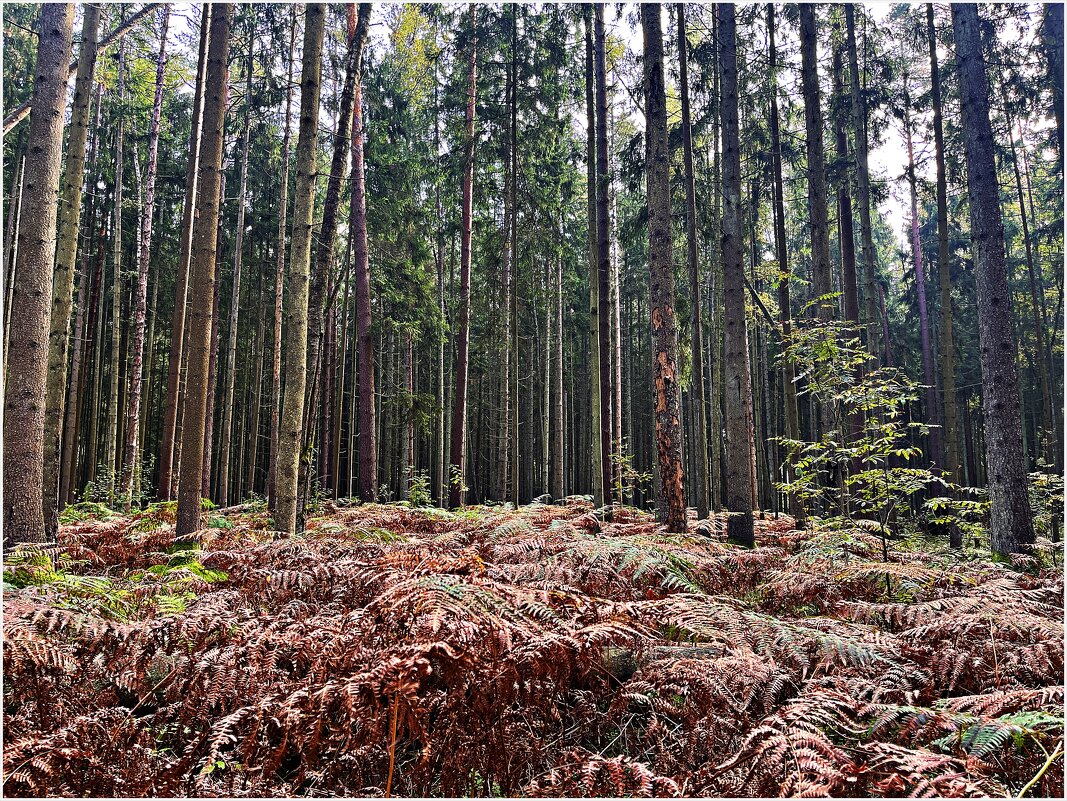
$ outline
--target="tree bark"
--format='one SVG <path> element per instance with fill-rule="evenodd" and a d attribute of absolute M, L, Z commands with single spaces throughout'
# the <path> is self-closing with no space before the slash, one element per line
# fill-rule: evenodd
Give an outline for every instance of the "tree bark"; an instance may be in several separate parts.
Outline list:
<path fill-rule="evenodd" d="M 662 34 L 660 23 L 660 6 L 652 4 L 642 4 L 641 15 L 644 44 L 644 80 L 646 96 L 646 154 L 649 221 L 649 244 L 651 321 L 654 344 L 653 369 L 655 391 L 655 426 L 659 472 L 659 492 L 667 509 L 663 521 L 668 532 L 685 533 L 687 527 L 682 458 L 682 433 L 680 417 L 680 391 L 677 368 L 677 330 L 674 305 L 675 291 L 671 245 L 669 158 L 667 139 L 667 115 Z M 602 24 L 598 16 L 598 60 L 602 55 Z"/>
<path fill-rule="evenodd" d="M 470 313 L 470 284 L 474 159 L 476 142 L 475 127 L 477 56 L 476 5 L 470 5 L 470 37 L 468 59 L 468 82 L 466 112 L 466 136 L 462 199 L 460 287 L 460 300 L 450 452 L 449 508 L 458 508 L 464 504 L 467 426 L 468 357 Z"/>
<path fill-rule="evenodd" d="M 608 113 L 606 78 L 606 46 L 604 26 L 604 3 L 595 3 L 594 33 L 596 129 L 596 219 L 597 241 L 597 282 L 600 418 L 598 422 L 601 445 L 601 460 L 600 467 L 606 502 L 610 499 L 616 501 L 617 489 L 614 479 L 614 444 L 612 440 L 613 421 L 610 402 L 611 394 L 610 325 L 610 273 L 611 269 L 608 195 L 609 189 L 607 121 Z"/>
<path fill-rule="evenodd" d="M 908 175 L 911 209 L 911 241 L 920 319 L 920 336 L 925 392 L 926 420 L 933 426 L 930 430 L 928 460 L 935 466 L 941 458 L 939 423 L 939 414 L 930 330 L 918 216 L 918 205 L 910 106 L 910 95 L 906 85 L 908 76 L 904 74 L 904 118 L 905 136 L 908 158 Z"/>
<path fill-rule="evenodd" d="M 752 464 L 753 438 L 752 385 L 746 324 L 742 226 L 740 137 L 739 133 L 735 11 L 732 5 L 721 3 L 717 5 L 721 82 L 721 115 L 723 130 L 723 207 L 722 234 L 724 309 L 724 374 L 725 422 L 727 442 L 726 465 L 726 505 L 730 513 L 727 525 L 728 538 L 749 548 L 754 544 L 753 523 Z"/>
<path fill-rule="evenodd" d="M 959 72 L 972 240 L 974 245 L 978 302 L 980 359 L 982 372 L 989 496 L 991 507 L 989 533 L 993 552 L 1003 556 L 1028 548 L 1035 538 L 1027 491 L 1028 479 L 1022 454 L 1019 394 L 1012 339 L 1011 303 L 1005 264 L 1004 242 L 987 93 L 988 89 L 980 34 L 977 4 L 954 4 L 952 16 Z"/>
<path fill-rule="evenodd" d="M 851 110 L 856 142 L 855 157 L 857 192 L 860 220 L 860 238 L 863 274 L 867 345 L 874 361 L 880 358 L 879 338 L 879 291 L 876 285 L 877 259 L 873 241 L 873 227 L 871 213 L 870 182 L 868 160 L 868 140 L 866 126 L 866 105 L 860 88 L 859 69 L 855 34 L 854 5 L 844 4 L 851 90 Z"/>
<path fill-rule="evenodd" d="M 255 25 L 253 16 L 249 36 L 246 73 L 245 117 L 242 135 L 242 150 L 234 251 L 234 261 L 228 329 L 228 340 L 220 440 L 220 462 L 218 476 L 218 495 L 220 504 L 225 506 L 231 503 L 230 482 L 230 456 L 232 449 L 231 437 L 233 421 L 234 387 L 237 368 L 237 346 L 245 225 L 248 165 L 251 124 L 252 78 L 254 62 L 253 52 Z"/>
<path fill-rule="evenodd" d="M 217 232 L 222 164 L 223 133 L 228 81 L 229 35 L 233 6 L 219 4 L 212 9 L 209 30 L 197 180 L 199 189 L 191 247 L 190 283 L 198 289 L 189 312 L 187 381 L 181 440 L 182 462 L 179 479 L 176 535 L 180 536 L 197 531 L 200 525 L 202 471 L 208 384 L 208 364 L 212 318 L 211 299 L 214 293 Z"/>
<path fill-rule="evenodd" d="M 132 357 L 129 372 L 129 383 L 123 467 L 121 478 L 125 509 L 129 510 L 134 488 L 134 479 L 140 446 L 139 435 L 143 381 L 143 359 L 145 340 L 148 274 L 155 202 L 160 120 L 161 120 L 166 56 L 166 39 L 169 20 L 169 5 L 165 5 L 161 25 L 159 52 L 157 58 L 155 91 L 149 131 L 149 146 L 138 258 L 138 272 L 134 300 L 132 342 Z"/>
<path fill-rule="evenodd" d="M 589 259 L 588 265 L 589 283 L 589 347 L 591 426 L 590 443 L 593 504 L 598 507 L 604 505 L 606 488 L 603 482 L 603 453 L 600 432 L 602 403 L 600 379 L 602 353 L 600 349 L 600 313 L 598 272 L 599 268 L 597 227 L 596 170 L 597 147 L 596 142 L 596 119 L 593 32 L 593 4 L 586 4 L 583 10 L 585 29 L 585 79 L 587 135 L 586 161 L 587 175 L 587 216 Z"/>
<path fill-rule="evenodd" d="M 374 343 L 371 329 L 372 323 L 370 272 L 367 231 L 364 153 L 363 149 L 362 78 L 356 82 L 352 122 L 352 174 L 351 227 L 354 239 L 357 346 L 359 401 L 359 468 L 358 495 L 365 503 L 377 500 L 377 422 L 375 388 Z M 361 4 L 360 13 L 369 19 L 370 4 Z"/>
<path fill-rule="evenodd" d="M 289 304 L 287 316 L 285 382 L 277 458 L 274 528 L 293 536 L 296 532 L 299 491 L 298 483 L 301 452 L 308 349 L 308 302 L 315 187 L 315 159 L 318 137 L 318 124 L 323 42 L 326 6 L 317 3 L 307 5 L 303 47 L 300 123 L 296 157 L 292 243 L 287 281 Z"/>
<path fill-rule="evenodd" d="M 773 183 L 775 248 L 778 265 L 778 293 L 779 317 L 784 342 L 789 342 L 792 334 L 792 321 L 790 291 L 790 284 L 793 277 L 789 266 L 784 201 L 784 187 L 777 84 L 778 65 L 775 41 L 774 4 L 769 2 L 767 6 L 770 62 L 771 102 L 769 125 L 770 130 Z M 786 439 L 800 442 L 800 434 L 795 367 L 791 361 L 784 358 L 782 368 L 783 398 Z M 790 512 L 798 528 L 805 526 L 805 511 L 795 492 L 788 493 Z M 786 484 L 795 481 L 795 448 L 788 448 L 784 464 Z"/>
<path fill-rule="evenodd" d="M 125 55 L 124 43 L 120 43 L 118 58 L 117 101 L 119 109 L 115 143 L 115 182 L 112 235 L 114 270 L 112 284 L 111 330 L 111 343 L 109 381 L 109 396 L 104 447 L 109 489 L 108 497 L 109 505 L 114 505 L 116 485 L 116 453 L 119 434 L 120 370 L 122 358 L 121 349 L 121 329 L 123 288 L 122 267 L 122 230 L 124 153 L 124 89 Z"/>
<path fill-rule="evenodd" d="M 44 4 L 41 12 L 29 138 L 23 199 L 26 214 L 19 231 L 20 270 L 14 290 L 12 319 L 4 400 L 3 495 L 4 546 L 44 541 L 43 471 L 48 340 L 52 294 L 59 197 L 64 108 L 66 100 L 66 66 L 72 50 L 73 4 Z"/>
<path fill-rule="evenodd" d="M 223 237 L 226 176 L 224 167 L 220 177 L 219 190 L 219 208 L 217 220 L 216 249 L 216 256 L 214 264 L 214 280 L 212 298 L 207 383 L 207 401 L 204 423 L 204 438 L 202 468 L 202 494 L 206 499 L 211 497 L 213 467 L 215 410 L 217 399 L 218 352 L 220 320 L 220 297 L 223 249 Z"/>
<path fill-rule="evenodd" d="M 692 478 L 698 518 L 705 519 L 709 511 L 706 403 L 703 363 L 704 348 L 701 315 L 702 306 L 699 273 L 699 244 L 697 235 L 695 176 L 688 77 L 685 3 L 677 3 L 677 8 L 681 106 L 682 112 L 682 131 L 686 194 L 687 251 L 691 302 L 691 338 L 692 390 L 695 400 L 694 408 L 693 455 L 694 474 Z"/>
<path fill-rule="evenodd" d="M 291 7 L 291 18 L 289 35 L 287 84 L 281 163 L 281 193 L 279 201 L 278 233 L 276 247 L 276 257 L 272 363 L 272 380 L 267 488 L 268 504 L 272 512 L 276 511 L 276 470 L 280 425 L 280 405 L 282 386 L 281 358 L 283 345 L 282 340 L 283 301 L 285 276 L 288 191 L 291 135 L 290 126 L 293 89 L 293 69 L 295 40 L 297 24 L 296 5 Z"/>
<path fill-rule="evenodd" d="M 43 474 L 44 509 L 47 540 L 54 540 L 58 529 L 60 456 L 65 394 L 75 267 L 80 229 L 81 208 L 91 94 L 96 59 L 100 8 L 90 4 L 85 6 L 74 95 L 59 209 L 56 259 L 53 279 L 52 308 L 49 335 Z"/>

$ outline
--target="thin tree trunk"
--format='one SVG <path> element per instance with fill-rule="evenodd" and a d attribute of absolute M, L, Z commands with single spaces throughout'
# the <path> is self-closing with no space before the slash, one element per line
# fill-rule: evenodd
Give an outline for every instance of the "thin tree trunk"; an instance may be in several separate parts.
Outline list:
<path fill-rule="evenodd" d="M 823 119 L 821 110 L 816 43 L 815 5 L 801 3 L 799 7 L 802 66 L 802 82 L 804 101 L 807 162 L 808 205 L 812 256 L 812 285 L 820 321 L 830 321 L 835 315 L 836 303 L 831 296 L 833 292 L 828 230 L 827 191 L 823 139 Z"/>
<path fill-rule="evenodd" d="M 293 90 L 293 65 L 297 21 L 295 4 L 291 9 L 290 33 L 289 37 L 287 86 L 283 138 L 281 157 L 281 193 L 279 204 L 278 233 L 276 247 L 275 293 L 272 359 L 272 376 L 269 455 L 268 462 L 267 492 L 269 507 L 272 512 L 276 511 L 276 469 L 278 454 L 280 423 L 280 406 L 282 387 L 282 372 L 281 368 L 283 300 L 285 276 L 286 224 L 287 212 L 291 134 L 290 125 Z"/>
<path fill-rule="evenodd" d="M 56 235 L 56 213 L 59 197 L 64 108 L 66 99 L 66 67 L 72 50 L 73 4 L 44 4 L 41 12 L 29 140 L 32 144 L 26 158 L 27 181 L 23 199 L 28 214 L 19 231 L 20 271 L 12 302 L 19 312 L 11 317 L 10 347 L 4 392 L 3 503 L 3 545 L 43 541 L 46 536 L 42 502 L 47 355 Z"/>
<path fill-rule="evenodd" d="M 211 325 L 207 380 L 207 402 L 205 414 L 202 474 L 202 494 L 206 499 L 211 497 L 213 467 L 215 410 L 217 398 L 218 352 L 220 321 L 220 295 L 223 251 L 222 246 L 223 236 L 226 176 L 224 170 L 219 182 L 220 191 L 219 198 L 216 241 L 217 245 L 214 269 L 214 278 L 212 300 Z"/>
<path fill-rule="evenodd" d="M 7 370 L 7 359 L 9 351 L 11 311 L 16 276 L 15 269 L 18 252 L 18 240 L 21 229 L 20 225 L 25 169 L 25 155 L 20 160 L 13 187 L 15 195 L 14 202 L 7 204 L 7 228 L 4 257 L 4 282 L 5 294 L 4 317 L 4 361 L 3 368 L 5 374 Z"/>
<path fill-rule="evenodd" d="M 116 129 L 115 152 L 115 192 L 113 234 L 114 270 L 112 284 L 112 301 L 109 399 L 105 432 L 105 466 L 107 471 L 109 490 L 108 497 L 109 505 L 114 505 L 116 485 L 116 455 L 119 432 L 119 390 L 120 386 L 122 298 L 123 290 L 122 267 L 122 221 L 124 160 L 123 156 L 125 111 L 122 107 L 124 102 L 125 44 L 120 42 L 118 57 L 118 71 L 117 102 L 119 106 L 119 115 Z"/>
<path fill-rule="evenodd" d="M 785 221 L 784 188 L 777 85 L 777 52 L 775 41 L 774 5 L 770 2 L 767 6 L 769 39 L 771 96 L 770 125 L 773 185 L 775 246 L 778 265 L 778 293 L 779 315 L 783 340 L 788 343 L 792 335 L 792 321 L 790 291 L 792 273 L 789 264 Z M 784 358 L 782 366 L 783 400 L 785 424 L 785 438 L 795 442 L 800 442 L 800 435 L 795 366 L 790 360 Z M 805 524 L 805 511 L 795 492 L 789 492 L 790 514 L 794 517 L 797 528 L 803 528 Z M 791 484 L 795 479 L 794 466 L 797 446 L 789 446 L 784 464 L 786 484 Z"/>
<path fill-rule="evenodd" d="M 169 5 L 165 5 L 161 25 L 159 52 L 157 59 L 155 92 L 149 131 L 149 147 L 141 222 L 137 280 L 133 310 L 132 357 L 130 366 L 123 468 L 121 477 L 123 501 L 128 512 L 132 499 L 139 446 L 139 433 L 143 379 L 143 361 L 146 320 L 147 286 L 152 233 L 160 122 L 162 110 L 164 71 L 166 59 L 166 39 L 169 20 Z"/>
<path fill-rule="evenodd" d="M 54 540 L 58 529 L 60 458 L 61 439 L 67 376 L 68 352 L 76 259 L 78 247 L 87 138 L 93 77 L 95 67 L 100 10 L 97 5 L 85 5 L 74 97 L 73 101 L 58 219 L 57 246 L 53 279 L 52 308 L 49 335 L 43 474 L 44 510 L 47 540 Z"/>
<path fill-rule="evenodd" d="M 1026 549 L 1035 539 L 1027 491 L 1028 479 L 1021 449 L 1018 379 L 1014 360 L 1010 295 L 1005 264 L 1003 231 L 994 158 L 994 145 L 989 118 L 988 89 L 980 35 L 977 4 L 959 4 L 951 7 L 959 73 L 971 227 L 976 259 L 976 279 L 981 290 L 978 294 L 979 335 L 986 430 L 986 462 L 988 467 L 991 510 L 989 532 L 993 552 L 1003 556 Z"/>
<path fill-rule="evenodd" d="M 674 306 L 675 292 L 671 246 L 669 155 L 667 140 L 667 117 L 662 34 L 660 23 L 660 6 L 645 3 L 640 9 L 644 42 L 644 75 L 647 137 L 646 154 L 649 221 L 649 243 L 651 319 L 654 343 L 653 370 L 655 390 L 655 426 L 659 479 L 658 494 L 663 498 L 666 514 L 662 521 L 669 532 L 684 533 L 687 527 L 682 460 L 682 438 L 677 358 L 677 331 Z M 603 60 L 602 19 L 598 15 L 598 63 Z"/>
<path fill-rule="evenodd" d="M 354 238 L 356 315 L 359 391 L 359 470 L 358 495 L 364 502 L 374 502 L 377 497 L 377 453 L 374 354 L 372 327 L 370 272 L 367 231 L 364 153 L 363 149 L 362 78 L 356 82 L 352 122 L 352 173 L 351 228 Z M 360 14 L 369 17 L 370 4 L 361 4 Z"/>
<path fill-rule="evenodd" d="M 250 144 L 254 30 L 254 17 L 252 17 L 246 68 L 245 117 L 242 136 L 242 151 L 235 239 L 233 276 L 228 327 L 228 340 L 220 440 L 220 461 L 218 477 L 218 497 L 222 505 L 229 505 L 231 500 L 230 485 L 230 454 L 232 449 L 231 436 L 233 422 L 234 388 L 237 366 L 237 345 L 245 222 L 249 142 Z"/>
<path fill-rule="evenodd" d="M 725 417 L 727 441 L 726 468 L 726 506 L 730 511 L 726 532 L 730 539 L 746 546 L 754 545 L 753 523 L 752 470 L 753 431 L 752 386 L 745 312 L 741 186 L 740 141 L 738 117 L 737 55 L 735 12 L 733 5 L 722 3 L 717 5 L 722 96 L 723 154 L 723 191 L 724 205 L 722 225 L 724 316 L 724 373 Z"/>
<path fill-rule="evenodd" d="M 468 59 L 468 82 L 466 112 L 465 155 L 462 195 L 460 300 L 450 453 L 449 508 L 458 508 L 464 504 L 467 427 L 468 355 L 469 346 L 471 249 L 474 160 L 476 142 L 475 133 L 476 80 L 477 72 L 477 6 L 470 5 L 470 36 Z"/>
<path fill-rule="evenodd" d="M 212 311 L 207 298 L 214 295 L 217 234 L 222 166 L 223 132 L 227 92 L 227 65 L 229 54 L 229 31 L 234 7 L 220 4 L 214 8 L 210 20 L 197 182 L 200 186 L 194 224 L 190 268 L 190 283 L 198 289 L 189 313 L 187 382 L 181 444 L 183 460 L 179 483 L 176 534 L 180 536 L 199 530 L 200 521 L 203 450 L 208 387 L 208 367 Z"/>
<path fill-rule="evenodd" d="M 691 303 L 691 338 L 692 390 L 694 397 L 693 463 L 694 467 L 693 485 L 698 518 L 703 519 L 708 516 L 709 508 L 706 403 L 703 363 L 704 346 L 701 317 L 701 298 L 699 274 L 699 245 L 697 233 L 695 176 L 688 76 L 687 40 L 684 3 L 677 3 L 677 8 L 681 106 L 682 110 L 682 132 L 686 193 L 686 210 L 688 261 Z"/>
<path fill-rule="evenodd" d="M 549 491 L 554 501 L 561 502 L 565 496 L 564 483 L 565 468 L 564 459 L 564 429 L 565 423 L 563 361 L 564 357 L 563 264 L 562 248 L 558 248 L 556 253 L 553 285 L 553 324 L 555 336 L 550 338 L 551 360 L 550 378 L 552 385 L 551 423 L 552 457 L 549 486 Z M 564 242 L 563 227 L 563 204 L 559 202 L 559 243 Z"/>
<path fill-rule="evenodd" d="M 599 268 L 597 226 L 596 171 L 597 146 L 596 141 L 596 109 L 594 97 L 594 82 L 593 11 L 592 4 L 586 4 L 584 10 L 586 62 L 585 73 L 587 140 L 586 162 L 587 172 L 587 216 L 589 259 L 589 364 L 591 420 L 590 439 L 592 491 L 595 506 L 602 506 L 605 501 L 605 492 L 611 488 L 604 485 L 602 464 L 604 457 L 600 435 L 602 398 L 600 381 L 601 361 L 599 316 L 600 312 L 598 272 Z"/>
<path fill-rule="evenodd" d="M 512 345 L 511 338 L 512 250 L 512 219 L 516 211 L 514 205 L 515 197 L 514 188 L 516 176 L 512 169 L 514 162 L 512 158 L 516 144 L 513 112 L 516 108 L 516 89 L 514 80 L 517 63 L 517 5 L 509 6 L 510 44 L 510 60 L 505 77 L 505 104 L 508 115 L 508 138 L 507 165 L 505 169 L 503 240 L 501 283 L 503 294 L 500 314 L 502 333 L 500 344 L 501 356 L 499 371 L 500 412 L 497 439 L 498 449 L 493 493 L 502 501 L 509 500 L 517 506 L 517 499 L 513 493 L 509 495 L 509 488 L 514 488 L 514 484 L 508 482 L 511 449 L 518 448 L 518 442 L 510 439 L 511 389 Z"/>
<path fill-rule="evenodd" d="M 265 368 L 265 316 L 264 311 L 266 296 L 264 289 L 263 273 L 260 271 L 258 296 L 261 302 L 257 304 L 257 325 L 255 333 L 254 350 L 255 376 L 251 394 L 252 404 L 249 443 L 250 452 L 245 475 L 244 489 L 245 493 L 255 492 L 255 478 L 258 465 L 258 456 L 260 437 L 260 423 L 262 403 L 261 398 Z M 262 253 L 266 248 L 260 248 Z"/>
<path fill-rule="evenodd" d="M 912 131 L 910 112 L 910 96 L 906 85 L 907 77 L 905 73 L 904 78 L 904 117 L 905 135 L 908 158 L 908 175 L 911 209 L 911 241 L 920 319 L 920 335 L 927 422 L 933 426 L 929 433 L 929 451 L 927 455 L 931 464 L 937 464 L 942 454 L 939 431 L 939 405 L 937 401 L 936 378 L 934 368 L 926 294 L 925 278 L 919 229 L 917 192 Z"/>
<path fill-rule="evenodd" d="M 274 522 L 275 529 L 291 535 L 296 533 L 299 491 L 298 485 L 306 382 L 308 331 L 308 294 L 315 192 L 315 155 L 317 147 L 323 40 L 326 6 L 318 3 L 307 5 L 304 35 L 300 121 L 296 158 L 296 177 L 292 245 L 287 281 L 289 301 L 286 341 L 286 370 L 275 479 L 276 496 Z"/>
<path fill-rule="evenodd" d="M 601 470 L 606 502 L 617 499 L 614 478 L 614 449 L 612 441 L 611 386 L 610 343 L 610 245 L 608 193 L 609 189 L 607 124 L 608 111 L 606 79 L 606 39 L 604 27 L 604 4 L 598 2 L 595 6 L 594 29 L 596 131 L 596 194 L 598 339 L 600 412 L 599 429 L 601 444 Z"/>
<path fill-rule="evenodd" d="M 346 267 L 344 273 L 344 289 L 340 312 L 342 319 L 339 354 L 341 359 L 338 367 L 336 401 L 334 412 L 335 423 L 333 429 L 331 477 L 334 497 L 341 497 L 340 457 L 341 447 L 341 438 L 347 359 L 349 316 L 349 299 L 352 243 L 350 234 L 346 251 Z"/>
<path fill-rule="evenodd" d="M 855 237 L 852 205 L 847 130 L 848 111 L 844 104 L 845 96 L 843 85 L 843 60 L 840 43 L 835 41 L 832 57 L 833 95 L 836 99 L 833 115 L 836 155 L 839 164 L 843 165 L 837 188 L 838 227 L 841 262 L 841 289 L 844 320 L 859 327 L 860 319 L 855 247 Z"/>
<path fill-rule="evenodd" d="M 868 140 L 866 126 L 866 104 L 861 92 L 855 32 L 854 5 L 846 3 L 844 7 L 845 12 L 851 95 L 851 111 L 856 143 L 855 156 L 857 192 L 860 220 L 860 234 L 867 341 L 867 348 L 876 362 L 879 357 L 879 297 L 876 283 L 877 259 L 873 241 L 873 228 L 871 212 L 870 181 L 868 161 Z"/>

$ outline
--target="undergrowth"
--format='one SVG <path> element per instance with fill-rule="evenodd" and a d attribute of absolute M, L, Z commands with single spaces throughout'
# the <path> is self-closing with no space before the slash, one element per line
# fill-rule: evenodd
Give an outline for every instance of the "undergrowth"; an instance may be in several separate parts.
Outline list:
<path fill-rule="evenodd" d="M 1005 565 L 919 543 L 899 545 L 884 562 L 878 535 L 864 529 L 795 531 L 789 517 L 757 522 L 757 547 L 748 551 L 726 544 L 721 519 L 702 525 L 700 535 L 667 535 L 645 514 L 622 508 L 607 522 L 579 497 L 562 506 L 478 507 L 454 513 L 398 505 L 327 507 L 300 537 L 275 541 L 262 502 L 222 513 L 206 509 L 204 531 L 176 541 L 173 505 L 155 505 L 130 518 L 93 505 L 68 513 L 57 546 L 19 549 L 6 560 L 4 580 L 4 794 L 10 796 L 382 796 L 749 796 L 1056 795 L 1063 784 L 1063 577 L 1060 547 L 1043 540 L 1034 554 Z"/>

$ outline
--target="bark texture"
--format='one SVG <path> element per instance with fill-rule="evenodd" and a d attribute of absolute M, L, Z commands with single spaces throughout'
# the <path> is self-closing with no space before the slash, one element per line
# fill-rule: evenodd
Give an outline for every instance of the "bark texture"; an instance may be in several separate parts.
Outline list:
<path fill-rule="evenodd" d="M 988 488 L 991 507 L 989 531 L 992 551 L 1003 556 L 1025 549 L 1035 540 L 1027 492 L 1028 478 L 1023 457 L 1018 383 L 1013 342 L 1010 297 L 1006 271 L 1003 230 L 989 114 L 988 88 L 979 27 L 978 5 L 967 3 L 951 7 L 960 83 L 972 243 L 974 248 L 978 305 L 980 359 L 982 372 Z"/>
<path fill-rule="evenodd" d="M 18 235 L 18 280 L 14 285 L 13 308 L 20 310 L 11 316 L 4 399 L 3 494 L 3 545 L 44 541 L 45 533 L 42 490 L 45 429 L 46 378 L 59 193 L 67 67 L 72 50 L 73 4 L 44 4 L 39 23 L 38 47 L 22 201 L 23 216 Z"/>

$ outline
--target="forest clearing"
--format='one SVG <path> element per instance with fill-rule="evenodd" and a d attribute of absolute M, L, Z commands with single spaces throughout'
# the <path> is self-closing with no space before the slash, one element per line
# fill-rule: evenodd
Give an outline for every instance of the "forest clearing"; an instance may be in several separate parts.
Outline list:
<path fill-rule="evenodd" d="M 14 797 L 743 797 L 1062 796 L 1064 779 L 1064 255 L 1063 4 L 3 3 L 3 795 Z"/>

